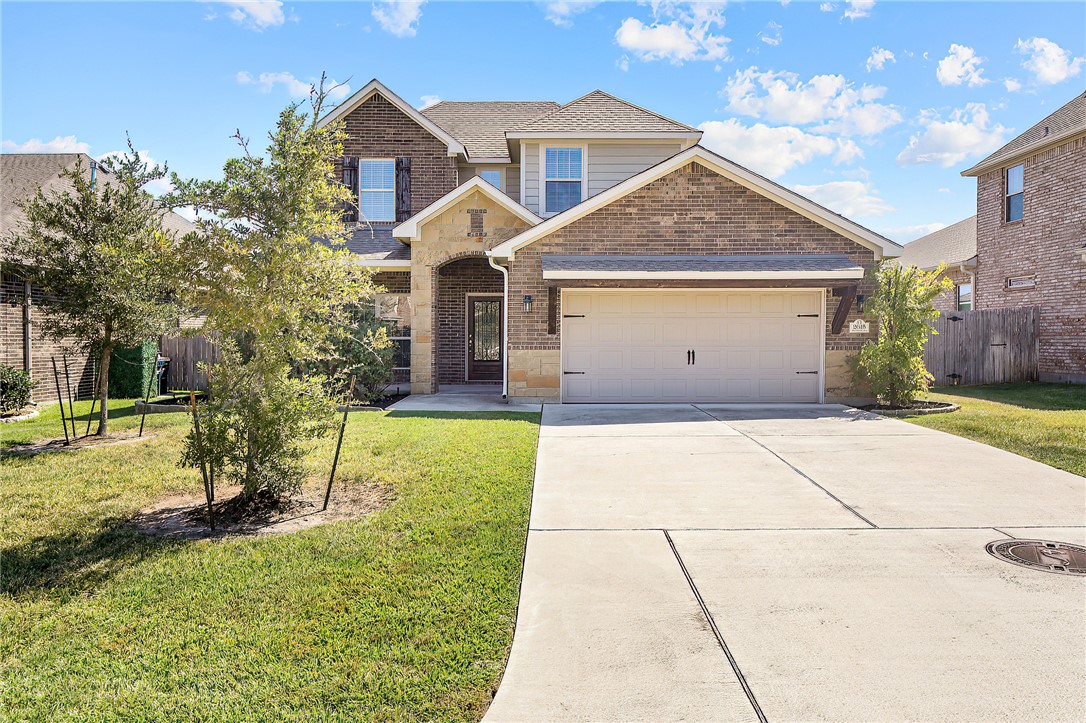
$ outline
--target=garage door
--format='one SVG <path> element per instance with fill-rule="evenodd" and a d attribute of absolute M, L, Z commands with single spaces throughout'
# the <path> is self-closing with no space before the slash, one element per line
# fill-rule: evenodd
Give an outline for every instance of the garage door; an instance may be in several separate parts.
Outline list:
<path fill-rule="evenodd" d="M 562 399 L 567 402 L 819 402 L 824 297 L 821 291 L 764 290 L 568 290 L 562 293 Z"/>

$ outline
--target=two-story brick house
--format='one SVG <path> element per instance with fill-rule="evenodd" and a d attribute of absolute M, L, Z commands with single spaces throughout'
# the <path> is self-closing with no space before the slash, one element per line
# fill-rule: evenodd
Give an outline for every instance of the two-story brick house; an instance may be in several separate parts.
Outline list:
<path fill-rule="evenodd" d="M 564 105 L 549 101 L 444 102 L 417 111 L 375 79 L 321 119 L 322 124 L 343 120 L 348 136 L 340 169 L 358 204 L 344 214 L 353 231 L 348 245 L 386 290 L 377 300 L 378 314 L 401 325 L 400 375 L 409 376 L 413 393 L 433 393 L 445 385 L 498 382 L 510 397 L 554 401 L 818 401 L 856 398 L 846 361 L 875 330 L 850 332 L 848 323 L 859 315 L 853 299 L 865 293 L 863 274 L 876 260 L 899 253 L 897 244 L 699 146 L 700 131 L 597 90 Z"/>

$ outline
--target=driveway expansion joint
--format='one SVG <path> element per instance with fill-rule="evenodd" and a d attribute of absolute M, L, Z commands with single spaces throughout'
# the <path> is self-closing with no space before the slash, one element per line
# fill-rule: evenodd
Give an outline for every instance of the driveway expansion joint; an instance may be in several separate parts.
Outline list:
<path fill-rule="evenodd" d="M 721 649 L 724 653 L 743 690 L 760 722 L 767 723 L 767 719 L 745 677 L 738 665 L 727 644 L 680 554 L 668 530 L 662 529 L 663 533 L 695 598 Z"/>

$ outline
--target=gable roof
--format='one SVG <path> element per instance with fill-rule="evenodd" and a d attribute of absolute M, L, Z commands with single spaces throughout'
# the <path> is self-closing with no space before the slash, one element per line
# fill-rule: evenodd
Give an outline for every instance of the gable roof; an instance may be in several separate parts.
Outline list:
<path fill-rule="evenodd" d="M 557 133 L 566 134 L 595 134 L 608 135 L 675 134 L 683 136 L 700 137 L 702 133 L 696 129 L 599 90 L 595 90 L 515 129 L 510 129 L 507 136 L 511 138 L 543 137 Z"/>
<path fill-rule="evenodd" d="M 505 132 L 510 129 L 518 127 L 559 108 L 559 104 L 553 101 L 443 101 L 423 109 L 421 113 L 459 140 L 466 147 L 469 158 L 477 161 L 485 159 L 501 162 L 509 162 L 509 152 Z"/>
<path fill-rule="evenodd" d="M 380 95 L 434 136 L 446 144 L 450 155 L 467 154 L 464 146 L 454 137 L 386 87 L 378 79 L 373 79 L 362 88 L 338 105 L 328 113 L 318 120 L 317 127 L 324 127 L 333 122 L 344 117 L 360 105 L 376 95 Z"/>
<path fill-rule="evenodd" d="M 40 188 L 45 192 L 70 190 L 70 183 L 61 176 L 62 172 L 73 167 L 82 159 L 85 176 L 89 177 L 91 165 L 95 160 L 85 153 L 36 154 L 0 154 L 0 235 L 16 228 L 25 221 L 25 215 L 17 202 L 29 199 Z M 175 212 L 168 211 L 163 214 L 162 223 L 164 229 L 182 234 L 197 230 L 196 226 Z M 99 179 L 104 183 L 108 183 L 109 175 L 99 164 Z"/>
<path fill-rule="evenodd" d="M 798 194 L 716 154 L 700 145 L 695 145 L 598 194 L 496 246 L 488 253 L 494 257 L 513 259 L 516 251 L 601 208 L 691 163 L 696 162 L 734 182 L 747 188 L 875 252 L 878 257 L 893 257 L 899 255 L 902 246 Z"/>
<path fill-rule="evenodd" d="M 952 225 L 905 244 L 898 260 L 901 264 L 915 266 L 924 270 L 934 269 L 943 264 L 950 266 L 966 265 L 977 256 L 977 216 L 974 215 Z"/>
<path fill-rule="evenodd" d="M 1080 94 L 996 151 L 972 167 L 962 172 L 962 176 L 976 176 L 1014 160 L 1031 155 L 1042 148 L 1060 143 L 1069 138 L 1081 133 L 1086 133 L 1086 92 Z"/>
<path fill-rule="evenodd" d="M 507 210 L 533 226 L 541 222 L 541 218 L 480 177 L 476 176 L 448 193 L 393 229 L 392 236 L 410 242 L 418 239 L 422 225 L 454 205 L 471 192 L 478 191 L 489 197 Z"/>

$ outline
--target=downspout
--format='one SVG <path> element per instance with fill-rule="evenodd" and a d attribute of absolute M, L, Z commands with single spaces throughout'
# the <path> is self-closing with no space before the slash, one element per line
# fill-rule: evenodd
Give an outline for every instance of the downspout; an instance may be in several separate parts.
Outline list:
<path fill-rule="evenodd" d="M 23 362 L 25 371 L 32 376 L 31 319 L 32 287 L 30 281 L 24 281 L 24 295 L 22 320 L 23 324 Z"/>
<path fill-rule="evenodd" d="M 503 277 L 502 340 L 502 399 L 508 399 L 508 329 L 509 307 L 508 303 L 509 293 L 509 282 L 508 269 L 496 263 L 490 251 L 486 251 L 486 256 L 490 266 L 502 273 Z"/>

